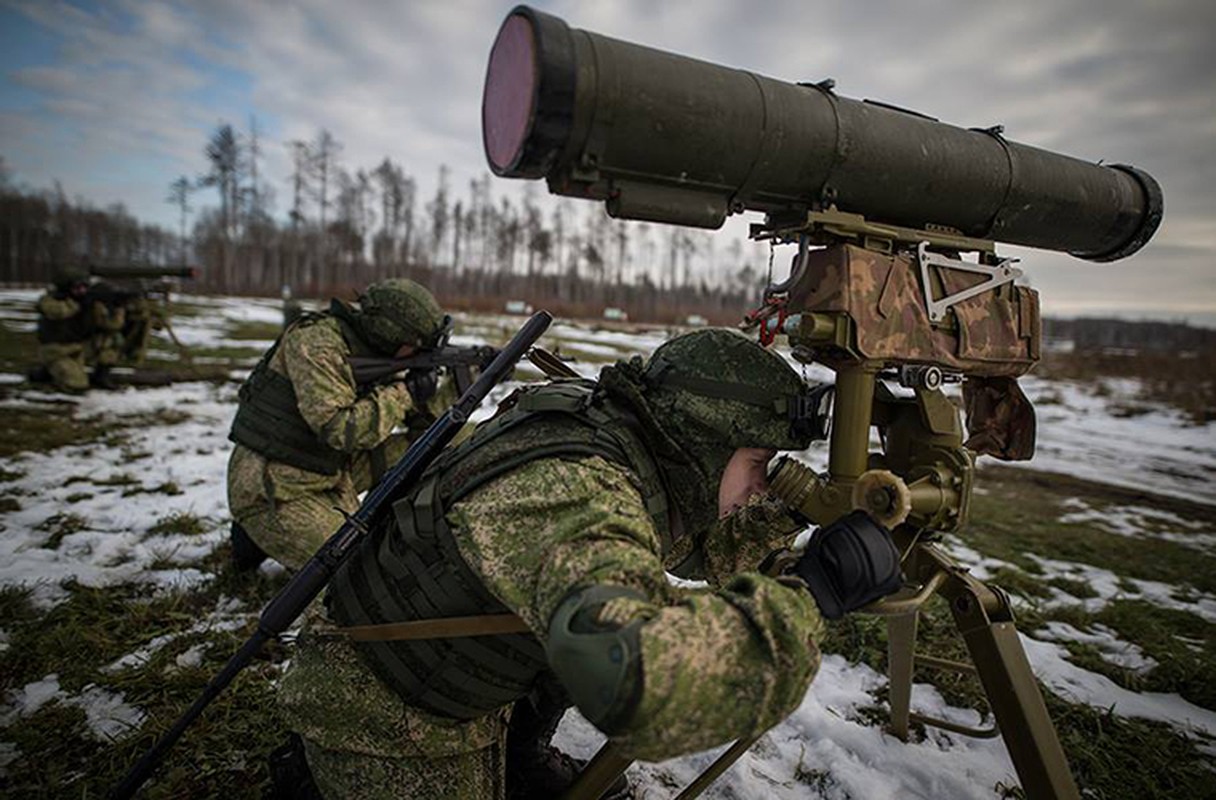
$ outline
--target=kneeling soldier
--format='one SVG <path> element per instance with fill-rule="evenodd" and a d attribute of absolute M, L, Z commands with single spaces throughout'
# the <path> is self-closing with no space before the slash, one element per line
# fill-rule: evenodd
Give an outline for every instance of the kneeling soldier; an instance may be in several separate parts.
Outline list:
<path fill-rule="evenodd" d="M 810 442 L 788 413 L 808 387 L 779 356 L 729 330 L 703 330 L 679 337 L 658 348 L 647 362 L 637 359 L 605 368 L 598 381 L 564 380 L 518 390 L 468 440 L 445 451 L 337 573 L 327 598 L 329 621 L 306 628 L 280 689 L 280 705 L 303 744 L 319 793 L 326 798 L 485 798 L 558 796 L 579 764 L 537 758 L 545 737 L 518 746 L 507 733 L 512 712 L 536 728 L 528 702 L 560 707 L 570 703 L 633 758 L 655 761 L 705 749 L 773 727 L 800 704 L 818 667 L 823 622 L 899 588 L 898 556 L 884 529 L 863 516 L 821 530 L 793 574 L 773 579 L 754 571 L 759 560 L 802 527 L 767 491 L 765 465 L 776 450 L 803 450 Z M 518 616 L 519 631 L 418 640 L 351 640 L 342 628 L 483 615 Z M 674 587 L 664 570 L 709 580 L 708 589 Z"/>

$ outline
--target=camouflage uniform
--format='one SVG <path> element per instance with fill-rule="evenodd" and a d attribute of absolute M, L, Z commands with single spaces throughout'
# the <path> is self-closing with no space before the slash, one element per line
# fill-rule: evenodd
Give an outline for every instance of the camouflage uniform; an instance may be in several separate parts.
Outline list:
<path fill-rule="evenodd" d="M 813 599 L 799 582 L 757 574 L 756 562 L 800 527 L 776 500 L 757 494 L 742 508 L 718 521 L 712 492 L 729 456 L 739 444 L 728 432 L 733 420 L 723 416 L 715 425 L 723 441 L 714 457 L 681 467 L 711 487 L 672 488 L 669 499 L 679 509 L 688 532 L 675 540 L 658 526 L 633 470 L 599 456 L 535 458 L 480 486 L 452 506 L 445 517 L 462 562 L 502 605 L 522 618 L 539 644 L 549 646 L 551 619 L 570 597 L 588 587 L 611 587 L 628 592 L 603 604 L 596 621 L 640 626 L 637 650 L 645 677 L 626 725 L 613 726 L 610 735 L 632 757 L 654 762 L 764 731 L 796 709 L 818 667 L 822 621 Z M 452 719 L 407 703 L 327 620 L 317 620 L 300 636 L 298 652 L 280 686 L 280 704 L 290 726 L 304 737 L 308 758 L 319 788 L 329 798 L 503 798 L 502 759 L 509 705 L 470 719 Z M 696 549 L 708 589 L 674 587 L 665 573 Z M 606 369 L 599 385 L 628 382 L 629 364 Z M 713 431 L 685 428 L 678 432 L 712 449 Z M 674 419 L 681 411 L 659 404 L 653 410 Z M 690 395 L 675 403 L 694 407 L 704 400 Z M 719 340 L 730 332 L 701 332 Z"/>
<path fill-rule="evenodd" d="M 87 337 L 83 324 L 79 324 L 80 338 L 70 341 L 41 341 L 39 347 L 39 363 L 48 373 L 55 386 L 66 391 L 81 392 L 88 389 L 89 383 L 85 367 L 85 357 Z M 40 326 L 45 326 L 45 321 L 70 324 L 83 322 L 83 313 L 81 300 L 57 291 L 44 294 L 37 302 L 36 309 L 40 317 Z"/>
<path fill-rule="evenodd" d="M 228 497 L 231 514 L 264 552 L 289 568 L 298 569 L 343 522 L 343 513 L 357 510 L 360 496 L 407 450 L 411 433 L 392 433 L 399 424 L 423 424 L 454 400 L 454 391 L 445 383 L 423 408 L 417 408 L 404 383 L 383 384 L 362 392 L 356 384 L 347 358 L 353 355 L 385 355 L 385 351 L 374 349 L 351 325 L 332 314 L 308 317 L 287 330 L 265 362 L 266 369 L 288 379 L 297 399 L 298 413 L 316 437 L 316 448 L 328 448 L 346 455 L 339 467 L 329 474 L 276 460 L 238 441 L 228 465 Z M 418 313 L 420 326 L 436 328 L 443 316 L 428 291 L 409 281 L 389 281 L 425 295 L 425 308 Z"/>
<path fill-rule="evenodd" d="M 105 370 L 118 364 L 121 359 L 124 345 L 123 331 L 127 323 L 127 309 L 125 300 L 112 306 L 100 301 L 93 301 L 89 310 L 92 333 L 85 356 L 87 362 Z"/>

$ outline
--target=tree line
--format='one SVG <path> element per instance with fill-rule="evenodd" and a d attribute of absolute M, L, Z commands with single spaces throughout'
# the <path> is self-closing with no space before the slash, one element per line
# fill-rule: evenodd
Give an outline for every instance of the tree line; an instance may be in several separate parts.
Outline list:
<path fill-rule="evenodd" d="M 285 142 L 292 170 L 281 188 L 286 208 L 281 219 L 273 214 L 280 192 L 267 181 L 263 167 L 265 140 L 253 119 L 244 132 L 225 122 L 214 130 L 200 150 L 202 170 L 196 176 L 181 175 L 167 184 L 166 201 L 176 209 L 177 231 L 138 222 L 120 203 L 100 209 L 66 197 L 61 187 L 39 191 L 16 187 L 0 173 L 0 281 L 44 281 L 55 264 L 89 262 L 98 263 L 197 264 L 196 290 L 237 294 L 277 294 L 286 285 L 303 298 L 339 293 L 393 275 L 425 281 L 449 306 L 485 310 L 499 309 L 506 299 L 520 299 L 567 314 L 598 315 L 609 305 L 625 309 L 633 318 L 672 319 L 695 312 L 719 321 L 732 320 L 755 299 L 763 278 L 746 259 L 742 241 L 720 249 L 708 233 L 671 226 L 611 220 L 599 204 L 541 197 L 531 183 L 519 191 L 498 193 L 488 173 L 457 188 L 447 167 L 440 167 L 433 195 L 422 197 L 417 179 L 390 156 L 371 167 L 345 164 L 342 143 L 324 129 L 310 139 Z"/>

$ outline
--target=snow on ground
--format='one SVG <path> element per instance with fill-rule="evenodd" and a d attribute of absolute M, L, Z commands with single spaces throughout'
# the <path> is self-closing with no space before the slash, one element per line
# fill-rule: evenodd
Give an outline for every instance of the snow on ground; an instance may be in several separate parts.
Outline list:
<path fill-rule="evenodd" d="M 39 681 L 27 684 L 22 688 L 9 693 L 0 706 L 0 728 L 9 727 L 17 718 L 31 715 L 50 703 L 77 707 L 85 712 L 87 726 L 91 734 L 100 741 L 116 741 L 138 730 L 145 716 L 143 711 L 125 703 L 122 693 L 116 693 L 95 685 L 86 686 L 79 694 L 68 694 L 60 688 L 57 674 L 49 674 Z"/>
<path fill-rule="evenodd" d="M 1060 523 L 1085 523 L 1095 525 L 1111 533 L 1132 538 L 1149 538 L 1165 540 L 1205 552 L 1216 550 L 1216 532 L 1216 520 L 1206 521 L 1188 520 L 1166 510 L 1129 505 L 1117 505 L 1096 509 L 1079 498 L 1071 498 L 1064 503 L 1073 510 L 1060 517 Z"/>
<path fill-rule="evenodd" d="M 1105 391 L 1097 391 L 1098 387 L 1073 381 L 1049 381 L 1032 376 L 1022 379 L 1023 390 L 1035 405 L 1038 418 L 1038 440 L 1034 459 L 1013 464 L 1050 472 L 1060 472 L 1100 482 L 1190 499 L 1216 506 L 1216 423 L 1189 425 L 1180 413 L 1163 406 L 1144 405 L 1147 412 L 1131 416 L 1112 415 L 1112 404 L 1135 399 L 1139 384 L 1135 380 L 1103 381 Z"/>
<path fill-rule="evenodd" d="M 1156 667 L 1159 662 L 1147 655 L 1135 644 L 1121 640 L 1114 631 L 1105 626 L 1098 624 L 1094 625 L 1091 632 L 1083 632 L 1069 624 L 1057 621 L 1049 621 L 1045 627 L 1034 632 L 1034 637 L 1043 641 L 1064 642 L 1076 642 L 1092 646 L 1099 650 L 1103 659 L 1109 663 L 1140 674 L 1144 674 Z"/>
<path fill-rule="evenodd" d="M 70 578 L 92 587 L 134 582 L 163 586 L 190 586 L 212 578 L 196 566 L 228 534 L 224 476 L 230 445 L 226 437 L 235 402 L 235 385 L 188 384 L 70 397 L 40 390 L 19 390 L 0 401 L 0 408 L 40 408 L 55 414 L 70 406 L 78 418 L 147 425 L 124 428 L 128 439 L 118 447 L 93 444 L 19 456 L 4 467 L 25 474 L 0 486 L 22 506 L 0 517 L 0 585 L 33 584 L 35 601 L 47 608 L 66 597 L 60 582 Z M 712 797 L 869 797 L 953 798 L 994 797 L 997 785 L 1017 783 L 1002 740 L 976 740 L 931 730 L 924 741 L 906 744 L 884 733 L 864 714 L 887 679 L 866 666 L 849 666 L 840 656 L 828 655 L 811 690 L 797 712 L 769 733 L 706 794 Z M 1027 394 L 1039 401 L 1039 453 L 1029 466 L 1216 503 L 1211 486 L 1216 473 L 1216 426 L 1190 426 L 1164 408 L 1128 418 L 1110 415 L 1110 397 L 1098 397 L 1083 385 L 1026 379 Z M 1037 674 L 1055 690 L 1074 700 L 1127 715 L 1163 720 L 1185 732 L 1216 735 L 1216 715 L 1172 695 L 1130 692 L 1069 662 L 1063 641 L 1090 643 L 1112 663 L 1134 671 L 1151 670 L 1153 660 L 1100 625 L 1086 632 L 1055 622 L 1022 640 Z M 52 701 L 82 707 L 94 736 L 116 739 L 141 724 L 142 712 L 124 703 L 121 695 L 95 685 L 69 695 L 53 673 L 0 699 L 0 729 Z M 1091 566 L 1039 558 L 1046 573 L 1086 581 L 1099 595 L 1082 601 L 1061 592 L 1047 603 L 1079 603 L 1092 612 L 1116 597 L 1133 596 L 1216 620 L 1216 597 L 1191 593 L 1182 601 L 1175 586 L 1127 579 Z M 660 327 L 638 333 L 562 321 L 554 325 L 541 344 L 564 354 L 586 358 L 570 364 L 582 375 L 593 377 L 607 360 L 648 353 L 670 335 Z M 276 324 L 282 319 L 278 300 L 187 297 L 207 312 L 174 318 L 174 329 L 186 345 L 260 347 L 269 343 L 231 340 L 230 325 L 249 322 Z M 1163 537 L 1205 550 L 1216 547 L 1216 531 L 1166 513 L 1129 505 L 1098 510 L 1077 499 L 1061 521 L 1096 523 L 1118 535 Z M 686 784 L 716 757 L 718 751 L 632 768 L 645 796 L 668 796 L 671 783 Z M 501 341 L 523 322 L 521 318 L 459 316 L 457 345 Z M 574 712 L 563 721 L 558 740 L 573 755 L 590 756 L 603 738 Z M 913 704 L 917 711 L 974 725 L 982 723 L 975 711 L 949 707 L 932 686 L 916 685 Z M 29 307 L 38 292 L 0 291 L 0 312 L 9 328 L 32 329 Z M 946 546 L 981 579 L 1008 565 L 950 538 Z M 140 665 L 182 633 L 150 638 L 142 647 L 103 668 L 109 675 Z M 256 611 L 221 604 L 191 632 L 232 629 Z M 153 525 L 184 513 L 203 519 L 202 533 L 151 532 Z M 48 545 L 55 516 L 69 512 L 81 517 L 53 548 Z M 518 381 L 499 386 L 474 417 L 483 420 Z M 827 446 L 820 443 L 798 457 L 819 470 L 826 466 Z M 177 669 L 200 663 L 205 643 L 176 656 Z M 826 369 L 796 365 L 811 380 L 829 379 Z M 0 742 L 0 774 L 15 750 Z M 522 363 L 516 378 L 535 377 L 536 369 Z M 0 385 L 14 386 L 22 376 L 0 374 Z M 1116 394 L 1134 394 L 1134 385 L 1114 384 Z M 0 649 L 8 645 L 0 629 Z"/>
<path fill-rule="evenodd" d="M 1186 611 L 1216 624 L 1216 595 L 1196 591 L 1189 587 L 1185 589 L 1161 582 L 1120 576 L 1109 570 L 1080 563 L 1051 559 L 1028 553 L 1027 556 L 1038 563 L 1046 575 L 1057 576 L 1084 583 L 1096 593 L 1095 597 L 1079 599 L 1058 589 L 1052 589 L 1054 595 L 1043 603 L 1046 608 L 1055 605 L 1078 605 L 1090 613 L 1096 613 L 1115 599 L 1133 599 L 1142 600 L 1163 608 Z M 1184 600 L 1178 597 L 1185 591 Z"/>
<path fill-rule="evenodd" d="M 235 387 L 199 382 L 144 389 L 127 388 L 111 393 L 91 393 L 79 398 L 58 396 L 74 404 L 77 418 L 121 421 L 149 414 L 150 426 L 127 428 L 128 440 L 119 448 L 96 444 L 64 447 L 47 453 L 23 453 L 9 465 L 25 474 L 5 488 L 20 497 L 21 509 L 4 514 L 5 535 L 0 538 L 0 583 L 8 585 L 21 583 L 34 584 L 34 600 L 47 607 L 67 595 L 61 584 L 70 577 L 87 586 L 99 587 L 134 582 L 165 586 L 189 586 L 211 578 L 192 566 L 223 540 L 227 530 L 226 491 L 223 478 L 230 447 L 226 437 L 235 398 Z M 191 514 L 203 519 L 205 530 L 202 534 L 153 533 L 148 529 L 176 515 Z M 77 531 L 63 536 L 57 548 L 45 547 L 55 526 L 55 516 L 78 514 Z M 184 421 L 167 425 L 157 422 L 157 414 L 188 413 Z M 2 400 L 0 414 L 11 401 Z"/>
<path fill-rule="evenodd" d="M 928 799 L 993 797 L 996 784 L 1017 784 L 1013 766 L 1000 739 L 974 739 L 931 729 L 924 741 L 904 743 L 861 718 L 860 710 L 876 705 L 873 695 L 887 679 L 867 666 L 850 666 L 841 656 L 827 655 L 807 697 L 795 713 L 766 734 L 706 792 L 706 797 L 777 798 L 921 798 Z M 657 764 L 637 764 L 630 773 L 644 788 L 644 798 L 673 796 L 672 784 L 684 787 L 719 756 L 725 747 Z M 558 743 L 575 757 L 590 757 L 604 739 L 576 713 L 570 713 L 559 728 Z M 932 686 L 918 684 L 914 687 L 913 710 L 970 725 L 991 724 L 991 720 L 981 721 L 977 712 L 949 707 Z"/>
<path fill-rule="evenodd" d="M 1074 702 L 1081 702 L 1098 708 L 1111 709 L 1115 714 L 1165 722 L 1185 734 L 1193 735 L 1197 733 L 1216 738 L 1216 713 L 1188 702 L 1176 694 L 1128 691 L 1104 676 L 1082 669 L 1068 660 L 1066 649 L 1061 645 L 1022 635 L 1021 640 L 1037 677 L 1059 695 Z"/>

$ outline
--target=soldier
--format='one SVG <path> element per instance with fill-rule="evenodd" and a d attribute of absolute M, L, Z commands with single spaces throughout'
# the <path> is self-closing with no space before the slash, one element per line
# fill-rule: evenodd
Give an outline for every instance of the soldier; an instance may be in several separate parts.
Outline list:
<path fill-rule="evenodd" d="M 117 359 L 117 350 L 109 345 L 115 331 L 121 331 L 125 320 L 122 307 L 112 308 L 90 296 L 89 276 L 83 271 L 69 268 L 59 271 L 54 278 L 53 287 L 38 300 L 36 307 L 38 314 L 39 368 L 30 375 L 35 380 L 52 382 L 60 390 L 77 393 L 86 391 L 90 386 L 113 388 L 108 373 Z M 96 363 L 91 376 L 86 373 L 87 363 Z"/>
<path fill-rule="evenodd" d="M 672 339 L 650 357 L 606 367 L 597 381 L 565 380 L 517 391 L 468 440 L 445 451 L 337 573 L 327 596 L 328 620 L 306 627 L 280 689 L 281 709 L 299 735 L 320 795 L 329 798 L 556 797 L 571 781 L 578 764 L 536 758 L 555 719 L 528 742 L 513 743 L 507 717 L 529 711 L 528 698 L 557 707 L 571 702 L 631 757 L 654 762 L 764 731 L 796 709 L 818 667 L 823 618 L 835 618 L 899 587 L 898 555 L 885 531 L 859 511 L 816 533 L 793 573 L 775 578 L 758 573 L 757 563 L 803 527 L 767 490 L 765 467 L 775 451 L 807 447 L 806 428 L 790 422 L 806 385 L 781 358 L 730 330 L 702 330 Z M 342 629 L 451 617 L 481 617 L 482 634 L 404 641 L 363 628 L 356 642 Z M 664 569 L 710 582 L 705 589 L 679 588 L 669 581 Z M 505 620 L 519 623 L 518 632 L 488 633 Z M 547 715 L 524 713 L 526 729 Z"/>
<path fill-rule="evenodd" d="M 428 290 L 411 280 L 393 279 L 369 285 L 357 308 L 334 298 L 328 311 L 304 315 L 285 331 L 257 365 L 240 389 L 238 410 L 229 436 L 236 444 L 228 467 L 228 498 L 233 520 L 234 559 L 238 568 L 255 568 L 267 554 L 291 569 L 298 569 L 343 522 L 343 513 L 358 509 L 358 495 L 369 488 L 406 450 L 409 433 L 391 433 L 399 424 L 422 426 L 452 398 L 450 390 L 437 391 L 434 376 L 368 387 L 356 386 L 348 360 L 349 356 L 405 356 L 421 348 L 439 346 L 452 324 Z"/>

